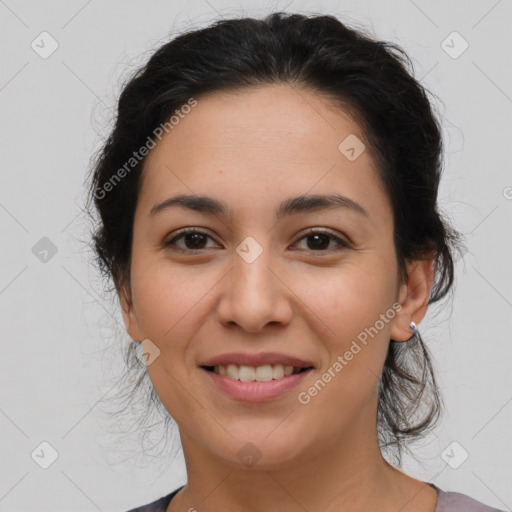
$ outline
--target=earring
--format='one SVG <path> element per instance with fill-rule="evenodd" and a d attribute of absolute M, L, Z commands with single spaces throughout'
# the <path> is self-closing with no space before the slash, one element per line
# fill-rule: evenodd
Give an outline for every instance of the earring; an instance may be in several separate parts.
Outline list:
<path fill-rule="evenodd" d="M 416 325 L 414 321 L 411 321 L 409 325 L 410 328 L 412 332 L 412 336 L 415 336 L 417 334 L 418 330 Z"/>

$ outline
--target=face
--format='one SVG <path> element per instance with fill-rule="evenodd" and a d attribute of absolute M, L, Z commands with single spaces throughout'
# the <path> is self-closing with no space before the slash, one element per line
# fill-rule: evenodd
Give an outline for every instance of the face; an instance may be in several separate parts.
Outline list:
<path fill-rule="evenodd" d="M 241 467 L 244 449 L 259 458 L 260 468 L 279 468 L 335 447 L 357 446 L 364 435 L 374 436 L 379 378 L 391 338 L 400 341 L 410 338 L 409 322 L 422 320 L 430 286 L 428 267 L 419 265 L 410 271 L 411 280 L 400 283 L 393 241 L 392 206 L 379 178 L 365 136 L 354 119 L 314 93 L 281 85 L 206 96 L 152 149 L 145 162 L 142 185 L 134 218 L 130 289 L 120 295 L 127 331 L 134 340 L 150 340 L 153 353 L 160 352 L 147 368 L 159 398 L 179 426 L 184 450 L 198 450 L 203 457 Z M 252 367 L 274 365 L 255 372 L 264 382 L 234 382 L 238 366 L 227 377 L 220 367 L 213 372 L 202 367 L 215 358 L 225 362 L 240 362 L 244 380 L 254 378 Z M 287 377 L 276 364 L 289 362 L 295 357 L 312 369 Z M 176 196 L 205 196 L 209 201 L 169 201 Z M 243 360 L 241 355 L 262 357 Z"/>

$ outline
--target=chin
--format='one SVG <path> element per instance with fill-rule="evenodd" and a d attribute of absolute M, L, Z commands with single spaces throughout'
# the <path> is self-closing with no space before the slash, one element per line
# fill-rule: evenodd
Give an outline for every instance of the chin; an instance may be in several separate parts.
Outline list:
<path fill-rule="evenodd" d="M 292 433 L 285 429 L 283 425 L 278 426 L 280 421 L 265 422 L 264 427 L 252 425 L 249 429 L 246 425 L 241 425 L 236 429 L 228 428 L 233 437 L 226 438 L 224 443 L 215 444 L 216 450 L 224 444 L 226 450 L 217 454 L 230 465 L 239 469 L 250 469 L 266 471 L 273 471 L 296 465 L 302 454 L 307 448 L 304 434 Z M 270 422 L 273 426 L 269 427 Z"/>

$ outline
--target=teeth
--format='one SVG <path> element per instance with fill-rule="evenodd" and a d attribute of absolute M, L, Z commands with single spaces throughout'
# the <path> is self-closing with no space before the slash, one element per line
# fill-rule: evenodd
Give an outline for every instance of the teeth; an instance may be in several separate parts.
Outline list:
<path fill-rule="evenodd" d="M 274 365 L 272 368 L 272 375 L 273 379 L 278 379 L 283 377 L 285 373 L 284 370 L 284 366 L 282 365 Z"/>
<path fill-rule="evenodd" d="M 263 366 L 257 367 L 255 371 L 255 380 L 260 381 L 271 381 L 273 378 L 273 370 L 271 365 L 265 365 Z"/>
<path fill-rule="evenodd" d="M 272 365 L 265 365 L 256 367 L 241 365 L 227 364 L 229 365 L 219 365 L 214 367 L 214 372 L 221 375 L 225 375 L 233 379 L 242 381 L 243 382 L 250 382 L 254 381 L 263 382 L 269 381 L 291 375 L 293 373 L 298 373 L 299 369 L 292 366 L 285 366 L 280 364 Z"/>
<path fill-rule="evenodd" d="M 249 382 L 254 381 L 256 377 L 256 373 L 254 368 L 253 367 L 245 366 L 241 366 L 238 372 L 238 379 L 244 382 Z M 232 378 L 236 371 L 236 369 L 229 372 L 229 365 L 228 368 L 229 376 Z"/>

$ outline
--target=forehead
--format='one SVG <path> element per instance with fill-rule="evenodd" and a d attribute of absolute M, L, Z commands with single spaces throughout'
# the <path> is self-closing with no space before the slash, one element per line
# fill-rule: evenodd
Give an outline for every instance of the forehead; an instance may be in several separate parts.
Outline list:
<path fill-rule="evenodd" d="M 234 91 L 218 92 L 198 97 L 196 106 L 175 125 L 150 152 L 145 161 L 140 201 L 164 199 L 166 195 L 177 191 L 189 194 L 230 195 L 233 201 L 242 207 L 252 193 L 267 199 L 266 204 L 275 196 L 331 192 L 335 189 L 346 195 L 385 194 L 365 135 L 356 120 L 338 106 L 315 92 L 288 85 L 272 85 Z M 347 157 L 347 146 L 354 146 L 358 154 L 355 159 Z"/>
<path fill-rule="evenodd" d="M 213 155 L 218 156 L 216 149 L 221 147 L 223 156 L 240 157 L 257 154 L 259 159 L 288 158 L 295 160 L 301 157 L 318 160 L 340 156 L 338 145 L 346 136 L 353 134 L 362 141 L 366 139 L 359 125 L 348 113 L 317 93 L 289 85 L 268 85 L 237 90 L 211 93 L 197 98 L 197 106 L 190 109 L 190 113 L 175 118 L 177 124 L 166 134 L 147 160 L 152 160 L 165 151 L 164 145 L 179 158 L 178 150 L 182 147 L 201 148 L 200 152 L 192 152 L 186 155 L 188 162 L 203 161 Z M 367 151 L 366 159 L 370 158 Z"/>

